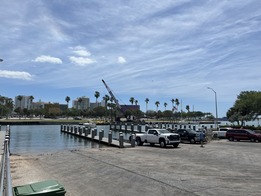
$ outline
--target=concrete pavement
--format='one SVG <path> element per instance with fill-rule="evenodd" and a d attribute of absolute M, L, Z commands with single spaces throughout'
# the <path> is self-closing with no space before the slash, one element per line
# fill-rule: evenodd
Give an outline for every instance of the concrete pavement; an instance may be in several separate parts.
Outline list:
<path fill-rule="evenodd" d="M 177 195 L 201 195 L 205 196 L 214 195 L 235 195 L 240 196 L 251 195 L 253 196 L 260 195 L 261 175 L 260 165 L 261 159 L 261 143 L 241 142 L 230 142 L 226 140 L 213 141 L 202 148 L 198 145 L 190 144 L 180 144 L 179 148 L 167 147 L 166 149 L 158 147 L 144 146 L 132 148 L 114 148 L 86 149 L 66 151 L 49 154 L 27 155 L 11 155 L 11 171 L 13 186 L 21 185 L 49 179 L 53 179 L 57 180 L 64 185 L 67 191 L 66 195 L 75 196 L 119 196 L 123 195 L 127 196 L 140 195 L 146 196 Z"/>

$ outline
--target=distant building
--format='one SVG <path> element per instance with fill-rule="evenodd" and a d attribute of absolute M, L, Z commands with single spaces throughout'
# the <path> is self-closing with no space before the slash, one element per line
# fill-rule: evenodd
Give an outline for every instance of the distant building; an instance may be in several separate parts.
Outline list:
<path fill-rule="evenodd" d="M 45 103 L 40 100 L 37 102 L 33 102 L 32 105 L 32 109 L 44 109 L 44 107 Z"/>
<path fill-rule="evenodd" d="M 25 109 L 32 109 L 32 101 L 31 96 L 28 96 L 21 95 L 17 96 L 15 98 L 15 110 L 16 108 Z M 22 99 L 21 100 L 17 99 L 20 97 L 19 96 L 21 96 Z"/>
<path fill-rule="evenodd" d="M 90 99 L 88 97 L 82 96 L 84 97 L 80 97 L 75 100 L 73 100 L 72 104 L 72 108 L 74 108 L 80 110 L 86 110 L 90 109 Z M 81 100 L 80 102 L 78 101 Z"/>

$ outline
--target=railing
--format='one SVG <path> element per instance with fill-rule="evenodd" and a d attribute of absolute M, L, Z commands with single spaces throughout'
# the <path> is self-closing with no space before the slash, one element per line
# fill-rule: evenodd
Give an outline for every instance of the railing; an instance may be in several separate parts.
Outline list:
<path fill-rule="evenodd" d="M 10 166 L 10 151 L 9 147 L 10 137 L 10 128 L 8 125 L 6 128 L 6 132 L 5 136 L 3 153 L 1 162 L 0 181 L 0 196 L 13 196 L 12 187 L 11 177 Z"/>

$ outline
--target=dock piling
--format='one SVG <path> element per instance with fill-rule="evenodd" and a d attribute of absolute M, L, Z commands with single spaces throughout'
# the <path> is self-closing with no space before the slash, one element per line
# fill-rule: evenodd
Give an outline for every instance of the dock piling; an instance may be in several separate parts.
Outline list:
<path fill-rule="evenodd" d="M 111 145 L 112 141 L 112 131 L 110 130 L 108 134 L 108 144 Z"/>
<path fill-rule="evenodd" d="M 119 137 L 119 144 L 120 148 L 123 148 L 123 134 L 124 133 L 120 132 Z"/>

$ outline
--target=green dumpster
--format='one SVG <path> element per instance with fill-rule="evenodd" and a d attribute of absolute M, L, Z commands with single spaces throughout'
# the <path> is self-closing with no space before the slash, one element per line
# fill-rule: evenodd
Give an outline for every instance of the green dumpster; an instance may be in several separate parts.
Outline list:
<path fill-rule="evenodd" d="M 66 192 L 63 186 L 55 180 L 45 180 L 47 181 L 38 182 L 30 184 L 19 186 L 13 187 L 13 190 L 14 196 L 28 196 L 32 195 L 37 196 L 64 196 Z"/>

